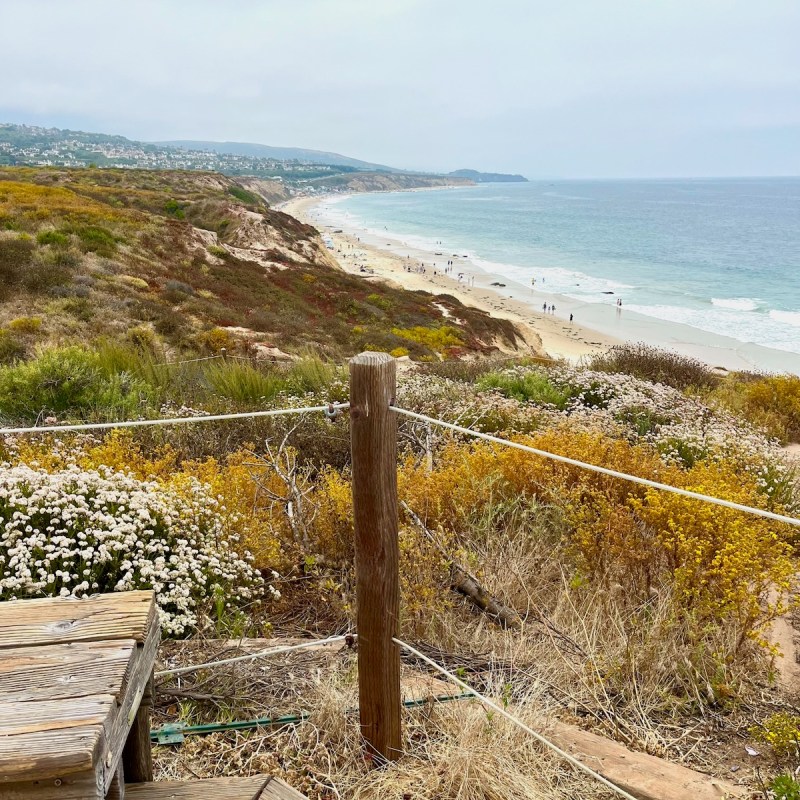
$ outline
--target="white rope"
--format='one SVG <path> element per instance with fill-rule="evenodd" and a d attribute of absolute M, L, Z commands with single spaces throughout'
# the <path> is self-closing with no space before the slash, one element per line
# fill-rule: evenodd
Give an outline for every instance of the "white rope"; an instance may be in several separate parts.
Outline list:
<path fill-rule="evenodd" d="M 320 640 L 310 640 L 301 644 L 270 648 L 249 654 L 220 660 L 159 671 L 154 673 L 154 677 L 159 677 L 182 674 L 202 669 L 211 668 L 220 666 L 294 651 L 314 646 L 325 646 L 355 638 L 354 634 L 347 634 Z"/>
<path fill-rule="evenodd" d="M 393 642 L 422 660 L 489 707 L 509 720 L 538 741 L 577 768 L 600 782 L 626 800 L 636 800 L 638 799 L 554 744 L 496 703 L 480 693 L 445 668 L 441 666 L 412 646 L 394 637 Z"/>
<path fill-rule="evenodd" d="M 160 362 L 154 366 L 170 366 L 201 362 L 223 358 L 225 356 L 219 355 L 211 355 L 213 356 L 202 357 L 184 360 Z"/>
<path fill-rule="evenodd" d="M 348 408 L 350 403 L 341 403 L 310 407 L 273 409 L 260 411 L 176 418 L 164 418 L 103 423 L 96 423 L 13 428 L 0 428 L 0 435 L 12 435 L 34 433 L 80 431 L 153 426 L 216 421 L 320 412 L 325 413 L 330 418 L 332 412 Z"/>
<path fill-rule="evenodd" d="M 391 409 L 399 414 L 438 425 L 473 437 L 500 444 L 574 466 L 631 482 L 740 511 L 796 526 L 800 526 L 800 519 L 741 504 L 620 472 L 542 450 L 526 445 L 477 431 L 404 409 L 392 406 Z"/>

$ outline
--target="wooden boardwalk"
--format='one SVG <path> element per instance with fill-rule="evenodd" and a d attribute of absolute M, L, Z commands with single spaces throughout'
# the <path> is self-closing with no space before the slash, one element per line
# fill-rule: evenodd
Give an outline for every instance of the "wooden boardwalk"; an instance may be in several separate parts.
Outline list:
<path fill-rule="evenodd" d="M 280 781 L 267 776 L 153 783 L 150 744 L 150 707 L 152 699 L 152 676 L 159 640 L 159 623 L 152 591 L 137 591 L 103 595 L 80 600 L 63 598 L 0 602 L 0 799 L 5 800 L 82 800 L 131 797 L 137 800 L 161 800 L 202 797 L 206 800 L 256 800 L 303 800 L 303 796 Z"/>
<path fill-rule="evenodd" d="M 201 795 L 204 800 L 278 800 L 307 800 L 307 798 L 278 779 L 262 776 L 243 778 L 220 778 L 186 782 L 161 782 L 149 784 L 139 784 L 126 787 L 126 800 L 197 800 Z"/>

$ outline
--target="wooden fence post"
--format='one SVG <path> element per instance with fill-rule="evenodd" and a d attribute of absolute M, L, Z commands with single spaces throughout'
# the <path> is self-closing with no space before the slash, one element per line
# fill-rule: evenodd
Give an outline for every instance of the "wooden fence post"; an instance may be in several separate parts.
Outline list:
<path fill-rule="evenodd" d="M 399 601 L 399 564 L 397 480 L 397 420 L 390 408 L 395 396 L 396 382 L 396 361 L 386 353 L 365 352 L 350 360 L 350 401 L 353 509 L 354 514 L 360 720 L 362 733 L 372 753 L 392 761 L 401 755 L 400 652 L 391 639 L 398 635 Z"/>

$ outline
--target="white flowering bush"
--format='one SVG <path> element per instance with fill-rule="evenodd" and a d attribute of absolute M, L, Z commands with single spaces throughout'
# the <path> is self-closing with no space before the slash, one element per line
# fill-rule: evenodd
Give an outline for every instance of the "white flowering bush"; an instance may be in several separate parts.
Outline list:
<path fill-rule="evenodd" d="M 2 465 L 0 472 L 0 599 L 46 596 L 67 596 L 151 588 L 155 591 L 162 629 L 167 634 L 181 636 L 197 626 L 202 605 L 224 595 L 232 605 L 256 597 L 261 591 L 261 580 L 247 552 L 236 552 L 237 537 L 224 531 L 223 508 L 202 483 L 190 477 L 177 489 L 109 469 L 83 470 L 76 466 L 52 473 L 25 466 Z"/>
<path fill-rule="evenodd" d="M 769 499 L 791 510 L 800 508 L 800 488 L 796 471 L 788 461 L 777 442 L 749 423 L 720 408 L 714 408 L 667 385 L 637 378 L 629 374 L 611 373 L 560 363 L 554 367 L 517 366 L 484 375 L 476 387 L 432 376 L 418 376 L 400 383 L 399 403 L 432 415 L 455 421 L 461 419 L 483 431 L 529 432 L 563 425 L 567 419 L 571 433 L 591 432 L 653 446 L 665 462 L 687 468 L 704 461 L 731 462 L 739 469 L 755 477 L 760 488 Z"/>

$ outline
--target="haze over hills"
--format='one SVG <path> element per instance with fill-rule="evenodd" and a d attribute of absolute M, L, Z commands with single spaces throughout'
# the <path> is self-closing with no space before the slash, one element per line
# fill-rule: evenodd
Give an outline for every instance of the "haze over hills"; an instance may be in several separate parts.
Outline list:
<path fill-rule="evenodd" d="M 5 123 L 0 123 L 0 166 L 117 167 L 130 168 L 196 170 L 216 172 L 227 175 L 273 181 L 281 192 L 315 193 L 329 191 L 386 191 L 453 184 L 462 185 L 474 182 L 526 180 L 519 176 L 463 170 L 449 174 L 406 171 L 357 159 L 331 152 L 248 143 L 183 140 L 157 143 L 132 140 L 120 135 Z"/>
<path fill-rule="evenodd" d="M 336 153 L 295 147 L 278 147 L 255 143 L 235 142 L 220 142 L 196 140 L 171 140 L 167 141 L 154 142 L 155 145 L 194 151 L 207 151 L 225 154 L 281 160 L 295 160 L 321 164 L 345 166 L 371 171 L 407 172 L 396 168 L 357 159 Z"/>

